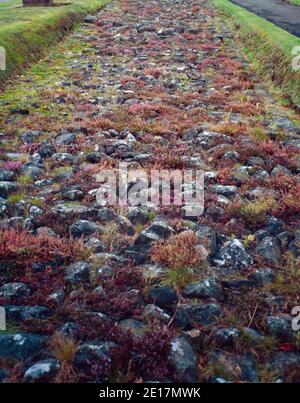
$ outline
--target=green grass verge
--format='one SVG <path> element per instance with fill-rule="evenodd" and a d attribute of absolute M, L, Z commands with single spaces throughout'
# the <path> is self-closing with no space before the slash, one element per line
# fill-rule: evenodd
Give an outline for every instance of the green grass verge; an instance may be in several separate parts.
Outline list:
<path fill-rule="evenodd" d="M 281 94 L 286 98 L 294 105 L 300 108 L 300 70 L 294 71 L 292 67 L 292 61 L 295 55 L 292 55 L 292 51 L 296 46 L 300 46 L 300 39 L 292 35 L 264 19 L 234 4 L 227 0 L 213 0 L 214 5 L 229 17 L 236 30 L 238 37 L 244 45 L 247 54 L 256 64 L 258 72 L 266 79 L 272 80 L 276 87 L 280 89 Z"/>
<path fill-rule="evenodd" d="M 0 13 L 0 46 L 4 47 L 6 51 L 6 71 L 0 71 L 0 82 L 3 83 L 3 81 L 14 73 L 20 73 L 23 69 L 31 63 L 36 61 L 46 54 L 48 48 L 62 39 L 64 35 L 83 19 L 86 14 L 91 13 L 99 9 L 110 0 L 76 0 L 69 4 L 53 7 L 28 7 L 24 8 L 20 7 L 21 1 L 10 0 L 1 4 Z"/>
<path fill-rule="evenodd" d="M 300 0 L 287 0 L 289 3 L 297 5 L 300 5 Z"/>

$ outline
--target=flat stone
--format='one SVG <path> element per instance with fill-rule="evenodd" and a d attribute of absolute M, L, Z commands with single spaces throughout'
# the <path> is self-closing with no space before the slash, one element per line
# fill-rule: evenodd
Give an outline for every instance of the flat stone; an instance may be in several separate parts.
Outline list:
<path fill-rule="evenodd" d="M 286 341 L 291 339 L 293 334 L 292 325 L 292 318 L 288 316 L 270 316 L 266 318 L 266 327 L 269 334 L 282 341 Z"/>
<path fill-rule="evenodd" d="M 75 141 L 76 137 L 74 133 L 64 133 L 56 137 L 55 141 L 56 145 L 66 145 L 71 144 Z"/>
<path fill-rule="evenodd" d="M 184 329 L 189 329 L 193 328 L 193 325 L 196 324 L 206 326 L 217 322 L 222 312 L 220 306 L 216 304 L 185 304 L 179 306 L 175 314 L 174 325 Z"/>
<path fill-rule="evenodd" d="M 82 236 L 93 235 L 91 234 L 101 233 L 103 230 L 103 228 L 94 222 L 86 220 L 80 220 L 70 226 L 70 231 L 72 235 L 73 236 L 77 238 Z"/>
<path fill-rule="evenodd" d="M 9 194 L 16 192 L 19 188 L 19 184 L 17 182 L 5 181 L 0 181 L 0 197 L 5 199 L 7 198 Z"/>
<path fill-rule="evenodd" d="M 280 249 L 278 240 L 274 237 L 265 237 L 257 246 L 255 250 L 257 254 L 258 254 L 264 258 L 264 260 L 270 264 L 276 265 L 276 266 L 280 265 L 281 259 L 281 251 Z"/>
<path fill-rule="evenodd" d="M 142 316 L 146 321 L 156 321 L 165 323 L 169 323 L 171 319 L 171 316 L 166 312 L 165 311 L 154 304 L 149 304 L 145 306 Z"/>
<path fill-rule="evenodd" d="M 3 169 L 0 169 L 0 182 L 13 181 L 16 177 L 16 176 L 15 172 Z"/>
<path fill-rule="evenodd" d="M 206 279 L 205 279 L 198 282 L 192 283 L 188 285 L 184 288 L 183 293 L 184 297 L 189 298 L 214 298 L 222 302 L 224 299 L 223 287 L 221 285 L 215 278 L 211 277 Z"/>
<path fill-rule="evenodd" d="M 27 296 L 29 296 L 31 292 L 30 288 L 25 284 L 20 282 L 16 282 L 14 283 L 7 283 L 1 286 L 0 289 L 0 297 L 6 298 L 7 299 L 14 298 L 18 299 Z"/>
<path fill-rule="evenodd" d="M 259 286 L 263 286 L 270 283 L 274 283 L 276 279 L 276 271 L 270 268 L 264 268 L 260 269 L 257 269 L 251 273 L 247 278 L 255 282 Z"/>
<path fill-rule="evenodd" d="M 66 203 L 62 204 L 59 204 L 52 208 L 53 212 L 63 217 L 66 216 L 79 216 L 79 218 L 85 220 L 83 219 L 95 218 L 97 211 L 94 209 L 87 206 L 81 204 L 71 203 Z"/>
<path fill-rule="evenodd" d="M 296 352 L 278 352 L 272 355 L 267 361 L 267 365 L 280 376 L 284 377 L 289 374 L 294 372 L 294 374 L 299 373 L 300 361 L 300 353 L 295 351 Z"/>
<path fill-rule="evenodd" d="M 217 236 L 216 231 L 211 228 L 210 226 L 204 225 L 197 225 L 194 230 L 196 235 L 199 240 L 199 242 L 204 244 L 208 249 L 209 250 L 211 255 L 213 256 L 216 254 L 217 250 Z"/>
<path fill-rule="evenodd" d="M 30 383 L 42 383 L 49 382 L 54 379 L 60 369 L 60 365 L 58 360 L 52 359 L 47 359 L 49 360 L 44 360 L 36 363 L 25 371 L 23 381 Z"/>
<path fill-rule="evenodd" d="M 234 186 L 216 185 L 218 184 L 214 185 L 210 185 L 209 190 L 217 194 L 225 197 L 231 199 L 236 197 L 237 193 L 237 188 L 238 187 Z"/>
<path fill-rule="evenodd" d="M 223 266 L 231 266 L 235 268 L 240 269 L 247 268 L 253 264 L 253 260 L 251 256 L 247 253 L 241 241 L 236 239 L 225 242 L 220 250 L 217 256 L 217 263 Z"/>
<path fill-rule="evenodd" d="M 110 349 L 115 346 L 115 343 L 108 341 L 102 341 L 104 342 L 98 341 L 100 342 L 87 342 L 81 345 L 76 352 L 74 360 L 74 364 L 80 369 L 85 368 L 89 368 L 96 363 L 100 361 L 101 362 L 105 361 L 109 362 L 110 360 L 109 353 L 110 355 Z"/>
<path fill-rule="evenodd" d="M 26 360 L 24 359 L 30 358 L 32 359 L 34 355 L 38 354 L 45 345 L 45 344 L 48 339 L 47 337 L 38 335 L 17 333 L 13 334 L 8 333 L 2 334 L 0 332 L 0 358 L 7 359 Z"/>
<path fill-rule="evenodd" d="M 50 316 L 51 316 L 52 312 L 49 308 L 41 306 L 29 306 L 9 305 L 5 305 L 6 317 L 8 320 L 21 321 L 27 320 L 30 319 L 44 319 Z"/>
<path fill-rule="evenodd" d="M 130 331 L 134 336 L 138 337 L 142 336 L 150 330 L 147 325 L 146 326 L 143 322 L 135 320 L 135 319 L 130 318 L 128 319 L 124 319 L 118 322 L 118 326 L 122 328 L 125 331 Z"/>
<path fill-rule="evenodd" d="M 213 335 L 214 339 L 218 346 L 223 347 L 233 346 L 238 338 L 241 337 L 242 333 L 239 329 L 230 327 L 229 328 L 217 329 L 219 330 L 215 331 Z"/>
<path fill-rule="evenodd" d="M 189 342 L 185 337 L 181 336 L 182 337 L 176 337 L 171 340 L 170 359 L 170 363 L 175 368 L 176 374 L 180 381 L 189 382 L 196 382 L 198 377 L 197 376 L 197 356 L 194 351 L 191 344 Z"/>
<path fill-rule="evenodd" d="M 74 285 L 79 284 L 85 284 L 89 283 L 89 273 L 90 265 L 86 262 L 82 261 L 71 264 L 65 270 L 66 273 L 65 278 L 66 281 Z"/>
<path fill-rule="evenodd" d="M 177 304 L 179 300 L 178 297 L 176 290 L 168 286 L 163 286 L 159 287 L 155 287 L 151 288 L 148 295 L 149 299 L 153 301 L 154 303 L 160 307 L 170 307 Z"/>
<path fill-rule="evenodd" d="M 162 221 L 154 221 L 148 228 L 141 232 L 141 233 L 137 238 L 135 242 L 136 244 L 140 244 L 151 243 L 157 241 L 166 239 L 171 236 L 174 232 L 173 228 L 169 226 L 169 225 Z"/>

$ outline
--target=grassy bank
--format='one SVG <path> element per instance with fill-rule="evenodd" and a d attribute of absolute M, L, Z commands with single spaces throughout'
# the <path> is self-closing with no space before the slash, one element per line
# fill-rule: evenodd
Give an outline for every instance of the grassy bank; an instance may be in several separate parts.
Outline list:
<path fill-rule="evenodd" d="M 53 7 L 39 7 L 21 8 L 21 1 L 9 0 L 8 2 L 0 3 L 0 46 L 4 47 L 6 51 L 6 55 L 7 67 L 5 71 L 0 71 L 0 82 L 2 82 L 14 73 L 19 73 L 26 66 L 30 63 L 36 61 L 47 52 L 48 47 L 57 42 L 70 30 L 79 22 L 83 20 L 84 16 L 88 13 L 94 12 L 109 0 L 89 0 L 75 1 L 69 4 Z"/>
<path fill-rule="evenodd" d="M 239 38 L 243 43 L 250 58 L 256 63 L 258 72 L 266 79 L 272 80 L 276 87 L 280 89 L 282 95 L 292 103 L 300 108 L 300 70 L 294 71 L 292 67 L 292 61 L 295 55 L 292 55 L 292 49 L 300 45 L 300 39 L 299 39 L 280 28 L 260 17 L 234 4 L 227 0 L 213 0 L 214 4 L 229 17 L 231 22 L 235 27 Z"/>

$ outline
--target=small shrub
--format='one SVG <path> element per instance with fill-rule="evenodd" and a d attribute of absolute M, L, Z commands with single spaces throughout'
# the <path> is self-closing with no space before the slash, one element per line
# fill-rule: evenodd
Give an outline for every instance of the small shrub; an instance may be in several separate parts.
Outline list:
<path fill-rule="evenodd" d="M 27 175 L 21 175 L 18 177 L 18 181 L 22 186 L 26 186 L 31 184 L 35 181 L 34 180 L 31 176 Z"/>
<path fill-rule="evenodd" d="M 101 239 L 106 248 L 107 252 L 117 252 L 120 248 L 129 244 L 131 238 L 121 233 L 119 227 L 116 223 L 112 222 L 111 222 L 104 227 L 103 232 L 101 236 Z"/>
<path fill-rule="evenodd" d="M 269 284 L 265 287 L 268 291 L 273 292 L 285 298 L 286 303 L 289 303 L 290 307 L 299 305 L 300 301 L 299 289 L 300 277 L 300 260 L 293 256 L 292 252 L 287 252 L 285 255 L 285 262 L 283 268 L 278 271 L 276 279 L 274 283 Z"/>
<path fill-rule="evenodd" d="M 250 130 L 250 136 L 254 138 L 255 140 L 259 141 L 264 142 L 269 140 L 269 138 L 266 132 L 261 128 L 257 127 Z"/>
<path fill-rule="evenodd" d="M 61 334 L 57 332 L 53 336 L 50 342 L 50 347 L 52 351 L 55 358 L 60 361 L 66 363 L 70 364 L 73 360 L 78 347 L 78 345 L 74 339 L 65 337 Z"/>
<path fill-rule="evenodd" d="M 187 285 L 193 281 L 194 275 L 192 269 L 188 268 L 176 268 L 174 269 L 170 269 L 166 275 L 165 278 L 165 283 L 176 287 L 180 290 L 181 290 Z"/>
<path fill-rule="evenodd" d="M 240 214 L 243 219 L 250 224 L 254 225 L 264 223 L 266 219 L 268 213 L 271 213 L 277 206 L 277 201 L 270 197 L 266 197 L 265 199 L 257 199 L 259 200 L 245 202 L 240 208 Z"/>
<path fill-rule="evenodd" d="M 135 226 L 135 232 L 139 234 L 140 233 L 144 230 L 144 225 L 140 223 L 137 223 Z"/>
<path fill-rule="evenodd" d="M 166 241 L 160 242 L 155 245 L 152 249 L 152 259 L 154 262 L 161 263 L 170 268 L 198 268 L 200 265 L 203 258 L 200 252 L 196 247 L 198 240 L 197 236 L 191 231 L 187 231 L 171 237 Z"/>
<path fill-rule="evenodd" d="M 77 378 L 78 378 L 72 364 L 78 347 L 78 343 L 74 340 L 70 338 L 67 338 L 58 332 L 53 335 L 53 336 L 50 342 L 50 348 L 55 358 L 60 361 L 60 369 L 54 380 L 55 383 L 65 383 L 76 382 Z"/>
<path fill-rule="evenodd" d="M 22 165 L 22 162 L 20 161 L 8 161 L 4 163 L 3 168 L 7 170 L 14 171 L 16 171 L 20 169 Z"/>
<path fill-rule="evenodd" d="M 181 289 L 187 284 L 192 281 L 194 273 L 192 269 L 199 269 L 206 256 L 203 256 L 200 250 L 196 246 L 198 242 L 197 236 L 191 231 L 187 231 L 177 235 L 170 237 L 167 241 L 158 243 L 153 247 L 151 256 L 153 261 L 167 266 L 169 270 L 166 276 L 166 282 L 175 286 Z"/>
<path fill-rule="evenodd" d="M 268 364 L 266 365 L 260 365 L 258 369 L 258 375 L 261 383 L 276 383 L 277 380 L 280 376 L 280 374 Z"/>
<path fill-rule="evenodd" d="M 85 252 L 83 242 L 71 239 L 63 239 L 42 234 L 42 235 L 35 236 L 23 230 L 7 229 L 2 229 L 0 232 L 0 260 L 4 266 L 11 268 L 17 268 L 24 269 L 31 266 L 33 262 L 38 263 L 45 263 L 58 260 L 57 259 L 67 262 L 83 256 Z"/>
<path fill-rule="evenodd" d="M 42 207 L 43 203 L 43 200 L 42 200 L 38 198 L 32 198 L 28 199 L 28 201 L 29 202 L 31 206 Z"/>

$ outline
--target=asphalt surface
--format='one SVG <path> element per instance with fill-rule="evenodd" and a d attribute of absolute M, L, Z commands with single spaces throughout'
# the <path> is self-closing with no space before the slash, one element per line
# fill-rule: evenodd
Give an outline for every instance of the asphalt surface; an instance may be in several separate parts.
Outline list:
<path fill-rule="evenodd" d="M 234 3 L 266 19 L 296 36 L 300 38 L 300 6 L 295 6 L 284 2 L 280 0 L 230 0 Z"/>

